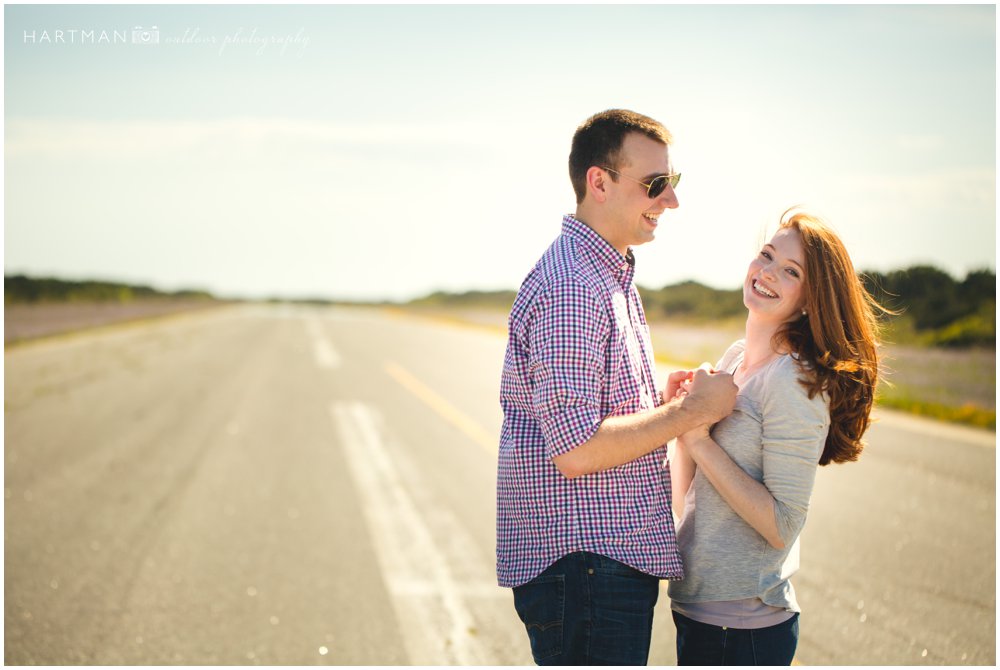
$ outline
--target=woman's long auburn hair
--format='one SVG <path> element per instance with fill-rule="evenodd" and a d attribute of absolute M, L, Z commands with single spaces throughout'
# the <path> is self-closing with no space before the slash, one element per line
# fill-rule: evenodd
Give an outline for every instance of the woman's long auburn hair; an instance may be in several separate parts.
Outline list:
<path fill-rule="evenodd" d="M 880 328 L 876 313 L 892 313 L 877 302 L 865 289 L 840 238 L 824 221 L 812 215 L 791 208 L 782 215 L 779 229 L 792 228 L 799 232 L 805 257 L 804 308 L 806 312 L 784 326 L 775 334 L 776 344 L 783 343 L 798 356 L 800 368 L 804 376 L 803 384 L 811 397 L 826 391 L 830 401 L 830 428 L 819 465 L 857 461 L 865 445 L 862 438 L 868 427 L 879 373 L 878 349 Z"/>

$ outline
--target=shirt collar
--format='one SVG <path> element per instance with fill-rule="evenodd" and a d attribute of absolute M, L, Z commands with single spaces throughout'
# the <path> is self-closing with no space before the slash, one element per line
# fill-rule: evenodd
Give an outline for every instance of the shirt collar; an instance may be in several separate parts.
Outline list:
<path fill-rule="evenodd" d="M 583 242 L 595 255 L 602 262 L 615 272 L 620 273 L 634 271 L 635 261 L 632 249 L 628 248 L 626 256 L 624 256 L 594 230 L 570 214 L 566 214 L 563 218 L 562 227 L 562 232 Z"/>

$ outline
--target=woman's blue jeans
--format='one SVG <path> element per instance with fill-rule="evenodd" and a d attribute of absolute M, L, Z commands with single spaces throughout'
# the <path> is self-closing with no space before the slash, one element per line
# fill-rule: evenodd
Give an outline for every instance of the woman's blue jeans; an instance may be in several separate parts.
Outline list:
<path fill-rule="evenodd" d="M 795 613 L 789 620 L 770 627 L 755 629 L 742 629 L 721 627 L 696 621 L 672 611 L 673 618 L 677 629 L 676 640 L 678 665 L 718 666 L 723 665 L 768 665 L 773 666 L 790 665 L 796 650 L 799 632 L 799 614 Z"/>
<path fill-rule="evenodd" d="M 651 636 L 653 612 L 659 593 L 659 578 L 648 575 L 615 560 L 587 552 L 576 552 L 563 557 L 534 579 L 513 589 L 515 608 L 526 628 L 534 660 L 539 665 L 643 665 L 647 662 Z"/>

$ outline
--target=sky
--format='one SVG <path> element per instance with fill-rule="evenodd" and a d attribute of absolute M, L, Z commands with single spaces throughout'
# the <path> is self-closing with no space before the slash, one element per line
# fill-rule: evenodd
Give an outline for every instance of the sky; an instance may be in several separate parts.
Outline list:
<path fill-rule="evenodd" d="M 618 5 L 265 6 L 261 5 L 8 5 L 4 7 L 5 138 L 4 273 L 149 284 L 164 290 L 198 287 L 224 297 L 309 297 L 402 300 L 436 291 L 515 289 L 557 234 L 562 215 L 576 209 L 566 165 L 573 130 L 593 113 L 613 107 L 631 108 L 663 122 L 675 136 L 670 158 L 683 177 L 677 191 L 680 207 L 661 217 L 656 241 L 636 248 L 638 284 L 654 288 L 691 279 L 719 288 L 740 287 L 747 265 L 787 208 L 798 204 L 827 219 L 842 236 L 859 270 L 888 270 L 929 262 L 960 278 L 971 270 L 996 267 L 996 21 L 994 5 Z"/>

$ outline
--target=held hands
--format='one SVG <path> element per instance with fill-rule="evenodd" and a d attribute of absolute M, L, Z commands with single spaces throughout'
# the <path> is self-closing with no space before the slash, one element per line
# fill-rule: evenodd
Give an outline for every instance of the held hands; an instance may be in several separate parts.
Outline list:
<path fill-rule="evenodd" d="M 711 424 L 706 422 L 689 431 L 678 436 L 677 444 L 680 449 L 689 449 L 701 439 L 708 438 Z M 688 376 L 680 382 L 676 397 L 684 397 L 690 395 L 691 389 L 696 371 L 682 371 Z M 699 370 L 711 373 L 711 369 L 704 363 Z"/>
<path fill-rule="evenodd" d="M 693 441 L 700 437 L 707 437 L 709 427 L 729 414 L 734 408 L 737 388 L 730 374 L 716 371 L 706 362 L 698 370 L 688 371 L 677 371 L 669 375 L 667 386 L 664 393 L 664 399 L 668 401 L 679 397 L 704 419 L 703 424 L 682 436 L 682 441 Z"/>
<path fill-rule="evenodd" d="M 704 419 L 706 423 L 713 424 L 728 416 L 732 411 L 735 405 L 736 395 L 738 390 L 730 374 L 713 370 L 707 363 L 700 368 L 694 371 L 691 379 L 687 386 L 687 397 L 684 401 L 694 404 L 695 408 Z"/>

